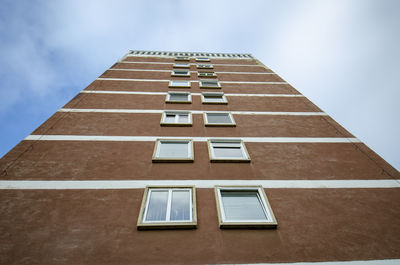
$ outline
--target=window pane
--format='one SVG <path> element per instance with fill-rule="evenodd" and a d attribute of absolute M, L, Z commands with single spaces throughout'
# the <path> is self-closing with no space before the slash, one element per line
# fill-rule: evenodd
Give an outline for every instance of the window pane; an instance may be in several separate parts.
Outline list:
<path fill-rule="evenodd" d="M 172 85 L 175 86 L 188 86 L 189 84 L 189 82 L 187 81 L 172 81 Z"/>
<path fill-rule="evenodd" d="M 179 123 L 189 123 L 189 115 L 185 114 L 180 114 L 179 117 Z"/>
<path fill-rule="evenodd" d="M 204 96 L 205 101 L 216 102 L 223 102 L 224 100 L 223 101 L 223 96 Z"/>
<path fill-rule="evenodd" d="M 168 191 L 152 191 L 150 194 L 146 218 L 145 220 L 148 221 L 165 221 L 166 219 L 166 214 L 168 199 Z"/>
<path fill-rule="evenodd" d="M 188 142 L 160 142 L 160 144 L 159 149 L 160 147 L 159 157 L 164 158 L 188 158 Z"/>
<path fill-rule="evenodd" d="M 230 120 L 229 114 L 208 114 L 207 113 L 208 123 L 225 123 L 229 124 L 232 123 L 231 118 Z"/>
<path fill-rule="evenodd" d="M 217 158 L 219 157 L 244 158 L 243 153 L 240 147 L 215 147 L 214 145 L 213 150 L 214 148 L 214 153 Z"/>
<path fill-rule="evenodd" d="M 188 101 L 188 95 L 186 94 L 170 94 L 170 96 L 169 100 L 174 101 Z"/>
<path fill-rule="evenodd" d="M 221 195 L 223 207 L 225 214 L 225 218 L 228 220 L 267 220 L 267 218 L 264 211 L 258 196 L 258 191 L 221 191 Z"/>
<path fill-rule="evenodd" d="M 170 123 L 174 123 L 175 121 L 175 114 L 166 114 L 165 118 L 165 122 Z"/>
<path fill-rule="evenodd" d="M 172 194 L 172 203 L 171 207 L 170 220 L 173 221 L 190 221 L 190 212 L 191 208 L 190 193 L 188 190 L 174 190 Z"/>

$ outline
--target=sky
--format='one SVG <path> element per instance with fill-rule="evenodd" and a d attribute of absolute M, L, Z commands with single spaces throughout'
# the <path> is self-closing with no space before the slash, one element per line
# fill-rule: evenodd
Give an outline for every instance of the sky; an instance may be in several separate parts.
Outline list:
<path fill-rule="evenodd" d="M 4 155 L 19 142 L 33 131 L 74 96 L 130 50 L 250 53 L 273 70 L 393 166 L 400 170 L 400 88 L 398 80 L 400 75 L 400 0 L 298 0 L 262 1 L 210 0 L 194 1 L 164 0 L 160 1 L 90 0 L 61 0 L 49 1 L 1 0 L 0 10 L 0 157 Z"/>

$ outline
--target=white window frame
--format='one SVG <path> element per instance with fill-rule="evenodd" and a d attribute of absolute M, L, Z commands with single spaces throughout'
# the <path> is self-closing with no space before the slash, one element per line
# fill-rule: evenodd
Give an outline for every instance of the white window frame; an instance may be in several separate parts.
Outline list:
<path fill-rule="evenodd" d="M 172 66 L 175 68 L 190 68 L 190 65 L 186 63 L 176 63 Z"/>
<path fill-rule="evenodd" d="M 198 77 L 207 77 L 205 78 L 209 77 L 207 78 L 213 77 L 217 77 L 217 74 L 215 72 L 211 71 L 198 71 Z"/>
<path fill-rule="evenodd" d="M 174 229 L 178 228 L 187 229 L 192 229 L 197 227 L 197 218 L 196 195 L 196 190 L 194 186 L 146 186 L 143 197 L 140 212 L 138 219 L 137 226 L 138 229 L 164 229 L 169 228 Z M 172 192 L 178 190 L 189 191 L 190 197 L 190 220 L 184 221 L 177 221 L 169 220 L 170 213 L 172 201 Z M 167 216 L 165 221 L 146 221 L 147 212 L 151 194 L 154 191 L 168 191 Z"/>
<path fill-rule="evenodd" d="M 239 139 L 210 139 L 206 142 L 208 142 L 208 146 L 210 161 L 213 162 L 251 162 L 251 159 L 248 153 L 243 141 Z M 227 148 L 228 147 L 230 146 L 228 145 L 239 144 L 242 155 L 242 157 L 222 157 L 216 156 L 214 149 L 214 144 L 217 143 L 226 143 Z"/>
<path fill-rule="evenodd" d="M 166 96 L 166 98 L 165 102 L 168 103 L 173 103 L 186 104 L 190 104 L 192 103 L 192 99 L 191 94 L 190 92 L 182 91 L 169 91 Z M 187 95 L 187 100 L 171 100 L 171 95 L 175 95 L 173 94 L 178 95 Z"/>
<path fill-rule="evenodd" d="M 172 88 L 189 88 L 191 87 L 191 83 L 190 81 L 182 80 L 171 80 L 169 84 L 169 87 Z M 181 83 L 183 84 L 183 82 L 187 82 L 186 83 L 185 85 L 177 85 L 179 84 L 177 83 Z"/>
<path fill-rule="evenodd" d="M 227 98 L 226 97 L 223 92 L 202 92 L 201 97 L 202 104 L 228 104 Z M 205 98 L 208 96 L 211 96 L 209 97 L 215 96 L 213 97 L 219 96 L 217 97 L 221 96 L 222 100 L 223 101 L 213 101 L 209 99 Z"/>
<path fill-rule="evenodd" d="M 232 113 L 228 112 L 204 112 L 203 115 L 204 125 L 207 126 L 220 126 L 235 127 L 236 125 L 235 121 L 233 117 Z M 208 117 L 211 113 L 211 117 L 214 114 L 219 114 L 219 115 L 223 114 L 228 116 L 230 118 L 231 122 L 232 123 L 210 123 Z"/>
<path fill-rule="evenodd" d="M 188 70 L 174 69 L 173 71 L 172 69 L 171 76 L 180 77 L 190 77 L 190 71 Z M 179 72 L 185 72 L 185 74 L 177 73 Z"/>
<path fill-rule="evenodd" d="M 212 64 L 197 64 L 196 67 L 198 69 L 212 69 L 214 68 Z"/>
<path fill-rule="evenodd" d="M 188 56 L 176 56 L 175 59 L 175 61 L 189 61 L 190 59 L 190 57 Z"/>
<path fill-rule="evenodd" d="M 155 143 L 155 145 L 152 160 L 154 162 L 193 162 L 194 158 L 194 153 L 193 140 L 191 139 L 157 139 Z M 177 157 L 179 158 L 173 157 L 160 157 L 160 146 L 161 146 L 163 142 L 174 142 L 187 143 L 188 153 L 188 157 Z"/>
<path fill-rule="evenodd" d="M 160 125 L 163 126 L 192 126 L 192 113 L 189 111 L 164 111 L 162 115 Z M 187 123 L 179 122 L 179 115 L 188 115 L 188 121 Z M 166 119 L 167 115 L 172 115 L 170 114 L 175 115 L 175 122 L 171 123 L 170 122 L 166 122 Z"/>
<path fill-rule="evenodd" d="M 210 58 L 206 57 L 196 57 L 196 62 L 210 62 Z"/>
<path fill-rule="evenodd" d="M 215 186 L 215 195 L 217 204 L 217 208 L 220 228 L 241 228 L 245 227 L 262 228 L 276 228 L 278 224 L 264 190 L 262 186 Z M 266 221 L 258 220 L 245 219 L 241 220 L 228 220 L 225 216 L 225 214 L 222 200 L 221 191 L 238 191 L 236 192 L 244 191 L 242 192 L 251 191 L 256 191 L 261 206 L 267 219 Z"/>
<path fill-rule="evenodd" d="M 218 80 L 216 79 L 202 79 L 198 82 L 200 82 L 200 88 L 215 88 L 220 89 L 221 87 L 221 86 Z M 215 85 L 204 85 L 205 82 L 209 82 L 216 83 Z"/>

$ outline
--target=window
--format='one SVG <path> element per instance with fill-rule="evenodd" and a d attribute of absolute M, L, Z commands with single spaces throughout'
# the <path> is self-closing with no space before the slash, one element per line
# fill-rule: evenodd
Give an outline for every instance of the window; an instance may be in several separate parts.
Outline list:
<path fill-rule="evenodd" d="M 170 80 L 169 87 L 174 88 L 190 88 L 190 85 L 191 87 L 190 81 L 184 81 L 176 80 L 172 80 L 171 82 Z"/>
<path fill-rule="evenodd" d="M 153 156 L 153 162 L 193 162 L 194 158 L 193 149 L 193 140 L 167 139 L 160 139 L 156 141 Z"/>
<path fill-rule="evenodd" d="M 211 162 L 250 162 L 250 157 L 244 145 L 243 141 L 234 139 L 213 139 L 208 141 L 208 144 L 210 159 Z"/>
<path fill-rule="evenodd" d="M 200 71 L 202 72 L 198 72 L 198 77 L 217 77 L 216 73 L 211 71 L 205 72 L 207 71 Z"/>
<path fill-rule="evenodd" d="M 197 69 L 213 69 L 213 65 L 209 64 L 198 64 L 197 67 Z"/>
<path fill-rule="evenodd" d="M 196 193 L 194 187 L 155 187 L 149 186 L 145 189 L 137 225 L 138 229 L 154 229 L 177 228 L 196 228 L 197 224 L 196 203 Z"/>
<path fill-rule="evenodd" d="M 192 124 L 192 116 L 191 112 L 185 111 L 164 111 L 162 115 L 161 122 L 161 126 L 191 126 Z"/>
<path fill-rule="evenodd" d="M 171 74 L 173 76 L 180 76 L 189 77 L 190 75 L 189 71 L 187 70 L 173 70 Z"/>
<path fill-rule="evenodd" d="M 225 112 L 205 112 L 204 114 L 204 118 L 205 126 L 234 126 L 236 125 L 231 113 Z"/>
<path fill-rule="evenodd" d="M 211 60 L 207 57 L 198 57 L 197 56 L 196 61 L 201 62 L 208 62 Z"/>
<path fill-rule="evenodd" d="M 173 66 L 173 67 L 178 68 L 189 68 L 190 67 L 189 64 L 181 63 L 175 63 Z"/>
<path fill-rule="evenodd" d="M 174 58 L 176 59 L 174 60 L 179 61 L 189 61 L 189 57 L 187 56 L 178 56 Z"/>
<path fill-rule="evenodd" d="M 219 222 L 220 228 L 240 228 L 244 227 L 265 228 L 273 228 L 277 227 L 277 222 L 271 208 L 264 190 L 261 186 L 239 187 L 227 187 L 217 186 L 215 189 Z"/>
<path fill-rule="evenodd" d="M 167 96 L 166 97 L 166 103 L 185 103 L 190 104 L 191 102 L 191 96 L 189 92 L 168 92 Z"/>
<path fill-rule="evenodd" d="M 201 96 L 202 104 L 228 104 L 227 100 L 223 92 L 203 92 Z"/>
<path fill-rule="evenodd" d="M 200 88 L 221 88 L 221 86 L 218 81 L 219 80 L 207 79 L 202 79 L 204 80 L 200 80 Z"/>

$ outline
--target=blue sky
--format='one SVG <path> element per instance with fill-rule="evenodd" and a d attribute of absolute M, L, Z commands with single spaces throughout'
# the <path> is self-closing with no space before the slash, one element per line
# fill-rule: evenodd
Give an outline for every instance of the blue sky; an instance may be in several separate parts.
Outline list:
<path fill-rule="evenodd" d="M 196 51 L 251 53 L 272 69 L 395 167 L 400 170 L 400 88 L 398 80 L 400 67 L 400 0 L 331 0 L 235 1 L 171 1 L 127 1 L 121 0 L 100 1 L 67 0 L 51 1 L 24 1 L 2 0 L 0 7 L 0 157 L 6 153 L 121 57 L 129 50 Z"/>

